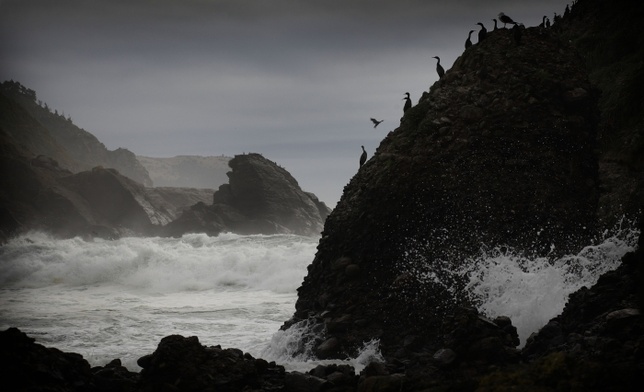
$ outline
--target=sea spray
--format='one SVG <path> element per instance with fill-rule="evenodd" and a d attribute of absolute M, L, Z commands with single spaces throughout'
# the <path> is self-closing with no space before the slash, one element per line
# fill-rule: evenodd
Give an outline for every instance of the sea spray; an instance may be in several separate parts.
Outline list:
<path fill-rule="evenodd" d="M 281 364 L 288 371 L 306 371 L 318 365 L 343 364 L 352 366 L 358 375 L 370 362 L 385 362 L 379 347 L 380 341 L 376 339 L 365 342 L 358 352 L 356 356 L 343 360 L 323 360 L 317 359 L 314 353 L 314 346 L 323 336 L 323 329 L 319 323 L 315 323 L 309 320 L 303 320 L 294 324 L 290 328 L 276 332 L 273 336 L 270 343 L 262 352 L 260 356 L 265 359 Z"/>
<path fill-rule="evenodd" d="M 584 247 L 577 255 L 570 255 L 554 259 L 543 257 L 529 257 L 514 249 L 503 247 L 482 250 L 480 256 L 466 263 L 472 266 L 467 274 L 469 282 L 466 287 L 471 299 L 482 313 L 491 318 L 502 316 L 510 317 L 519 334 L 522 347 L 530 335 L 537 331 L 551 319 L 561 313 L 570 294 L 584 287 L 591 287 L 602 274 L 618 267 L 624 254 L 634 250 L 640 234 L 632 224 L 624 224 L 610 230 L 605 231 L 596 244 Z"/>
<path fill-rule="evenodd" d="M 634 222 L 622 219 L 615 227 L 605 231 L 590 245 L 583 248 L 578 254 L 555 257 L 550 254 L 542 257 L 534 256 L 533 252 L 525 252 L 505 246 L 481 247 L 478 256 L 467 258 L 461 257 L 457 249 L 450 248 L 449 236 L 443 235 L 424 240 L 408 240 L 397 263 L 398 273 L 412 277 L 417 283 L 405 301 L 431 302 L 433 306 L 426 311 L 427 315 L 417 315 L 419 321 L 422 316 L 437 317 L 450 312 L 450 306 L 463 301 L 473 303 L 480 312 L 492 319 L 498 316 L 509 316 L 517 329 L 522 346 L 530 335 L 538 330 L 563 310 L 569 295 L 584 286 L 589 287 L 604 273 L 618 267 L 624 254 L 634 249 L 640 234 Z M 437 249 L 436 243 L 448 249 L 440 256 L 430 260 L 426 255 Z"/>

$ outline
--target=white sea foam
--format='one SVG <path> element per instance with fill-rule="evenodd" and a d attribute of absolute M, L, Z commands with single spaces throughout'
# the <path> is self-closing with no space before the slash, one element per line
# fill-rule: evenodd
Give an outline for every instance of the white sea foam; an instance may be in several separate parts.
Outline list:
<path fill-rule="evenodd" d="M 186 235 L 180 238 L 124 238 L 112 241 L 96 240 L 87 242 L 79 238 L 57 240 L 41 233 L 31 233 L 13 240 L 0 249 L 0 328 L 17 327 L 35 337 L 39 343 L 68 351 L 81 353 L 93 365 L 101 365 L 119 357 L 129 369 L 137 370 L 136 360 L 143 355 L 153 352 L 161 338 L 170 334 L 199 337 L 202 344 L 239 348 L 256 356 L 262 351 L 283 322 L 293 315 L 296 292 L 314 255 L 318 239 L 289 235 L 259 236 L 244 236 L 225 234 L 215 237 L 198 234 Z"/>
<path fill-rule="evenodd" d="M 315 246 L 315 240 L 307 237 L 289 236 L 241 236 L 230 234 L 213 237 L 201 234 L 186 235 L 181 238 L 124 238 L 112 241 L 96 240 L 87 242 L 79 238 L 64 240 L 55 240 L 41 233 L 33 233 L 12 241 L 1 249 L 2 265 L 0 273 L 0 285 L 4 287 L 23 288 L 47 287 L 53 285 L 72 287 L 107 284 L 158 293 L 171 293 L 196 290 L 242 288 L 274 291 L 280 293 L 294 292 L 301 282 L 305 266 L 311 261 Z"/>
<path fill-rule="evenodd" d="M 270 343 L 261 353 L 261 357 L 267 360 L 271 360 L 281 364 L 289 371 L 306 371 L 318 365 L 339 364 L 346 364 L 352 366 L 357 374 L 371 362 L 383 362 L 384 359 L 380 352 L 378 338 L 364 343 L 362 347 L 354 358 L 349 358 L 345 360 L 318 360 L 313 352 L 313 346 L 316 340 L 323 336 L 318 327 L 307 320 L 291 325 L 290 329 L 277 331 L 273 336 Z"/>
<path fill-rule="evenodd" d="M 481 312 L 492 318 L 499 316 L 508 316 L 517 328 L 522 347 L 530 335 L 545 325 L 548 321 L 562 312 L 570 294 L 584 287 L 591 287 L 602 274 L 618 267 L 624 254 L 634 250 L 640 233 L 628 225 L 604 233 L 603 237 L 596 244 L 584 247 L 577 255 L 571 255 L 552 260 L 545 257 L 526 257 L 516 250 L 505 248 L 497 248 L 482 251 L 480 257 L 465 264 L 476 266 L 468 271 L 469 279 L 467 289 Z"/>

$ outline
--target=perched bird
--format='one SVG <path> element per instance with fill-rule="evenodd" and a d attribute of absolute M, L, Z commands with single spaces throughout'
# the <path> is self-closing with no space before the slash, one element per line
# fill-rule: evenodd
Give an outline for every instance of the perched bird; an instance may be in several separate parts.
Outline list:
<path fill-rule="evenodd" d="M 468 34 L 468 37 L 465 43 L 465 47 L 466 49 L 472 46 L 471 35 L 475 30 L 470 30 Z"/>
<path fill-rule="evenodd" d="M 412 107 L 412 103 L 410 97 L 410 93 L 408 92 L 406 92 L 406 97 L 402 99 L 406 101 L 403 108 L 403 112 L 405 112 Z"/>
<path fill-rule="evenodd" d="M 361 146 L 363 151 L 360 157 L 359 164 L 360 167 L 366 162 L 367 158 L 367 153 L 364 148 L 364 146 Z"/>
<path fill-rule="evenodd" d="M 381 121 L 374 119 L 376 118 L 370 118 L 370 119 L 374 125 L 374 128 L 376 128 L 379 124 L 383 122 L 385 120 L 379 120 Z"/>
<path fill-rule="evenodd" d="M 501 12 L 502 13 L 499 13 L 498 17 L 501 22 L 504 23 L 504 29 L 507 23 L 516 25 L 516 23 L 513 19 Z"/>
<path fill-rule="evenodd" d="M 444 76 L 445 72 L 444 68 L 440 65 L 440 58 L 437 56 L 432 57 L 438 60 L 437 64 L 436 69 L 440 79 Z"/>
<path fill-rule="evenodd" d="M 550 28 L 551 27 L 551 23 L 549 18 L 546 18 L 546 28 Z"/>
<path fill-rule="evenodd" d="M 482 27 L 481 28 L 478 33 L 478 43 L 482 42 L 486 37 L 487 35 L 487 30 L 483 24 L 479 22 L 479 23 L 476 24 Z"/>
<path fill-rule="evenodd" d="M 492 19 L 494 23 L 494 26 L 493 31 L 496 31 L 498 29 L 497 24 L 497 19 Z"/>
<path fill-rule="evenodd" d="M 542 21 L 539 25 L 540 28 L 544 28 L 545 26 L 546 21 L 547 17 L 547 16 L 544 15 Z"/>

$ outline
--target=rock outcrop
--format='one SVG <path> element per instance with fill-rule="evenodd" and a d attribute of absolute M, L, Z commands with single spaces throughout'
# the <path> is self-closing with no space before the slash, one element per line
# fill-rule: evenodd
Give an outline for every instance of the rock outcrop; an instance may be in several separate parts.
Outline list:
<path fill-rule="evenodd" d="M 229 163 L 231 171 L 227 173 L 229 181 L 219 187 L 218 191 L 214 193 L 212 206 L 200 203 L 185 211 L 181 217 L 165 227 L 166 234 L 175 236 L 190 232 L 202 232 L 212 235 L 227 231 L 243 234 L 278 234 L 319 235 L 330 209 L 316 198 L 313 194 L 302 191 L 297 182 L 286 170 L 259 154 L 236 155 Z"/>
<path fill-rule="evenodd" d="M 490 33 L 485 41 L 466 50 L 449 71 L 404 115 L 398 128 L 391 132 L 345 188 L 342 198 L 327 220 L 317 253 L 298 293 L 295 316 L 285 327 L 305 319 L 325 326 L 326 338 L 338 341 L 333 357 L 353 355 L 364 342 L 379 337 L 385 356 L 395 356 L 412 336 L 419 336 L 413 347 L 433 351 L 444 345 L 443 325 L 458 306 L 469 306 L 462 279 L 464 270 L 475 268 L 472 263 L 483 247 L 507 246 L 533 256 L 554 256 L 578 251 L 589 242 L 597 227 L 598 176 L 596 151 L 597 95 L 574 49 L 551 34 L 535 27 L 523 30 L 521 45 L 517 45 L 509 28 Z"/>
<path fill-rule="evenodd" d="M 642 50 L 644 37 L 637 25 L 644 16 L 644 3 L 625 0 L 608 1 L 604 0 L 577 1 L 567 17 L 555 27 L 556 32 L 578 50 L 589 73 L 590 80 L 601 92 L 599 103 L 601 118 L 598 136 L 599 164 L 601 195 L 599 202 L 599 217 L 608 224 L 617 220 L 624 214 L 633 215 L 639 213 L 644 195 L 644 111 L 642 107 L 644 92 L 640 87 L 644 84 L 644 54 Z"/>

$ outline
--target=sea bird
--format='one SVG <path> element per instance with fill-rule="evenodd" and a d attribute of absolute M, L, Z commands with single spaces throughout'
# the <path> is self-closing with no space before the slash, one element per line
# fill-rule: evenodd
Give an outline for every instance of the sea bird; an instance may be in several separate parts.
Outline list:
<path fill-rule="evenodd" d="M 434 56 L 433 58 L 437 59 L 437 64 L 436 69 L 440 79 L 444 76 L 445 72 L 444 68 L 440 65 L 440 59 L 438 56 Z"/>
<path fill-rule="evenodd" d="M 542 21 L 539 25 L 540 28 L 545 28 L 545 23 L 547 18 L 548 17 L 544 15 Z"/>
<path fill-rule="evenodd" d="M 482 27 L 481 28 L 478 33 L 478 43 L 482 42 L 486 37 L 487 35 L 487 30 L 484 25 L 480 22 L 476 24 Z"/>
<path fill-rule="evenodd" d="M 374 125 L 374 128 L 376 128 L 379 124 L 383 122 L 385 120 L 377 120 L 374 118 L 370 118 L 370 119 Z"/>
<path fill-rule="evenodd" d="M 505 28 L 507 23 L 516 25 L 516 23 L 513 19 L 501 12 L 502 13 L 499 13 L 498 17 L 501 22 L 504 23 L 504 28 Z"/>
<path fill-rule="evenodd" d="M 472 46 L 471 35 L 475 30 L 470 30 L 468 34 L 468 37 L 466 41 L 465 42 L 465 47 L 466 49 Z"/>
<path fill-rule="evenodd" d="M 412 104 L 410 97 L 410 93 L 408 92 L 406 92 L 406 97 L 402 99 L 406 101 L 403 108 L 403 112 L 405 112 L 409 109 L 411 108 Z"/>
<path fill-rule="evenodd" d="M 496 31 L 498 29 L 497 24 L 497 19 L 492 19 L 494 23 L 493 31 Z"/>
<path fill-rule="evenodd" d="M 363 151 L 360 157 L 359 164 L 360 167 L 366 162 L 367 158 L 367 153 L 364 148 L 364 146 L 361 146 Z"/>

